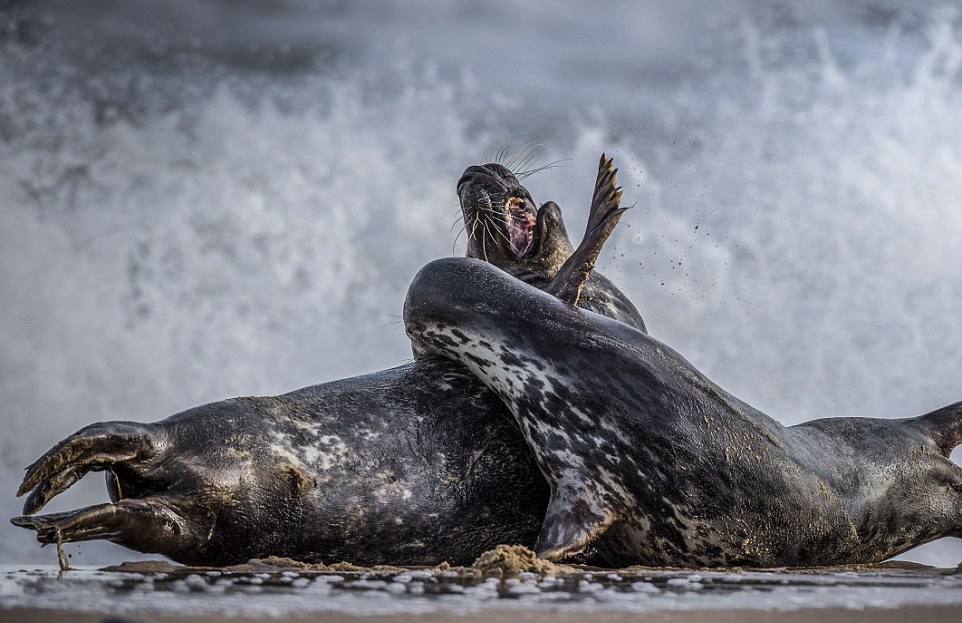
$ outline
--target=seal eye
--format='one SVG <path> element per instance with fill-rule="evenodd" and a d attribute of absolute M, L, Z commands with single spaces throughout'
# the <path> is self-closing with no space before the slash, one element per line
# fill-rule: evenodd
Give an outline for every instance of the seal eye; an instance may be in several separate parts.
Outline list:
<path fill-rule="evenodd" d="M 533 232 L 537 218 L 537 214 L 523 198 L 515 197 L 510 197 L 505 201 L 504 210 L 504 219 L 508 235 L 508 241 L 512 253 L 519 259 L 530 250 L 533 242 Z"/>

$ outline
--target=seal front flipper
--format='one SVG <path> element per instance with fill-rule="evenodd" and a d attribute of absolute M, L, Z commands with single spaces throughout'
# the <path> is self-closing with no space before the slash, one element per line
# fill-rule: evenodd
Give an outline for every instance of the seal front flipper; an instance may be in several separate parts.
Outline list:
<path fill-rule="evenodd" d="M 613 161 L 603 154 L 600 159 L 598 172 L 585 234 L 579 246 L 563 265 L 546 289 L 547 292 L 573 306 L 577 305 L 582 290 L 592 270 L 604 244 L 614 229 L 626 209 L 619 207 L 622 194 L 621 188 L 616 185 L 617 170 L 613 166 Z"/>
<path fill-rule="evenodd" d="M 107 422 L 89 425 L 59 443 L 28 467 L 23 481 L 17 492 L 18 497 L 29 492 L 22 511 L 27 516 L 39 511 L 54 497 L 68 489 L 90 471 L 109 470 L 113 465 L 122 464 L 129 470 L 136 471 L 136 467 L 143 466 L 156 456 L 159 439 L 151 430 L 151 426 L 128 422 Z"/>
<path fill-rule="evenodd" d="M 539 557 L 547 560 L 558 561 L 581 552 L 598 536 L 602 534 L 618 517 L 612 510 L 597 507 L 595 502 L 600 499 L 598 495 L 587 493 L 582 489 L 593 484 L 587 480 L 572 487 L 557 484 L 552 492 L 548 508 L 534 550 Z"/>
<path fill-rule="evenodd" d="M 77 510 L 40 516 L 24 516 L 12 518 L 10 522 L 17 526 L 34 530 L 40 543 L 47 544 L 104 539 L 142 551 L 166 552 L 156 549 L 156 545 L 178 537 L 187 531 L 182 517 L 159 499 L 125 499 L 115 503 L 100 504 Z"/>

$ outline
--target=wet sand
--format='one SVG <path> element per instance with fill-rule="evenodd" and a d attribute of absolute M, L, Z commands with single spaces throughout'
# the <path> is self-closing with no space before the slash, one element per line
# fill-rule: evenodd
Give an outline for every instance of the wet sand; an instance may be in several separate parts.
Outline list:
<path fill-rule="evenodd" d="M 884 623 L 909 620 L 918 623 L 962 620 L 962 572 L 902 563 L 809 570 L 676 570 L 633 568 L 610 570 L 551 565 L 534 559 L 530 552 L 505 550 L 480 558 L 473 568 L 362 568 L 351 565 L 313 566 L 282 559 L 271 559 L 228 568 L 184 568 L 161 561 L 127 564 L 102 569 L 78 568 L 62 573 L 54 566 L 34 567 L 0 565 L 0 622 L 67 621 L 74 623 L 117 621 L 244 623 L 248 621 L 408 621 L 431 622 L 509 620 L 562 623 L 580 621 L 703 622 L 770 621 L 799 622 L 831 620 L 852 623 Z"/>
<path fill-rule="evenodd" d="M 849 623 L 957 623 L 962 615 L 962 606 L 915 606 L 914 607 L 850 609 L 824 608 L 797 611 L 721 610 L 708 610 L 677 612 L 632 613 L 604 612 L 591 615 L 590 620 L 600 623 L 760 623 L 768 622 L 787 623 L 821 623 L 827 621 Z M 273 623 L 331 623 L 343 621 L 361 623 L 488 623 L 496 618 L 489 614 L 365 615 L 356 616 L 342 613 L 317 613 L 294 617 L 270 618 Z M 102 623 L 108 614 L 107 609 L 101 613 L 79 613 L 72 611 L 29 609 L 0 610 L 0 623 Z M 132 623 L 241 623 L 264 621 L 264 617 L 166 614 L 152 612 L 148 613 L 128 613 L 124 616 Z M 531 610 L 510 612 L 510 620 L 528 623 L 584 623 L 586 614 Z"/>

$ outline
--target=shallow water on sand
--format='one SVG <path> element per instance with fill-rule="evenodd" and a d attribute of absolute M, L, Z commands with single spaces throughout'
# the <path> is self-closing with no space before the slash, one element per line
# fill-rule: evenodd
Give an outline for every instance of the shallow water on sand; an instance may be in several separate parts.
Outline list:
<path fill-rule="evenodd" d="M 646 613 L 738 608 L 743 610 L 788 611 L 822 608 L 864 609 L 921 606 L 962 606 L 962 575 L 933 569 L 915 570 L 832 571 L 823 573 L 617 570 L 541 576 L 526 572 L 509 578 L 479 576 L 462 571 L 409 570 L 389 573 L 376 571 L 340 572 L 269 569 L 244 574 L 219 570 L 175 570 L 157 573 L 135 573 L 79 568 L 61 574 L 55 567 L 2 565 L 0 569 L 0 610 L 39 609 L 121 613 L 209 614 L 278 617 L 325 613 L 363 615 L 513 613 L 529 610 L 545 612 Z"/>

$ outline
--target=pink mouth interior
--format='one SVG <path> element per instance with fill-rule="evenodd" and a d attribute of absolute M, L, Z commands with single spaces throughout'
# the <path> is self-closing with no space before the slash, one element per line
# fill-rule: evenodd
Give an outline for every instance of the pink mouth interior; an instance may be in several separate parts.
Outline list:
<path fill-rule="evenodd" d="M 536 213 L 527 207 L 523 200 L 515 198 L 509 198 L 505 205 L 505 221 L 507 228 L 510 248 L 513 254 L 519 258 L 529 251 L 533 243 L 533 232 L 536 221 Z"/>

